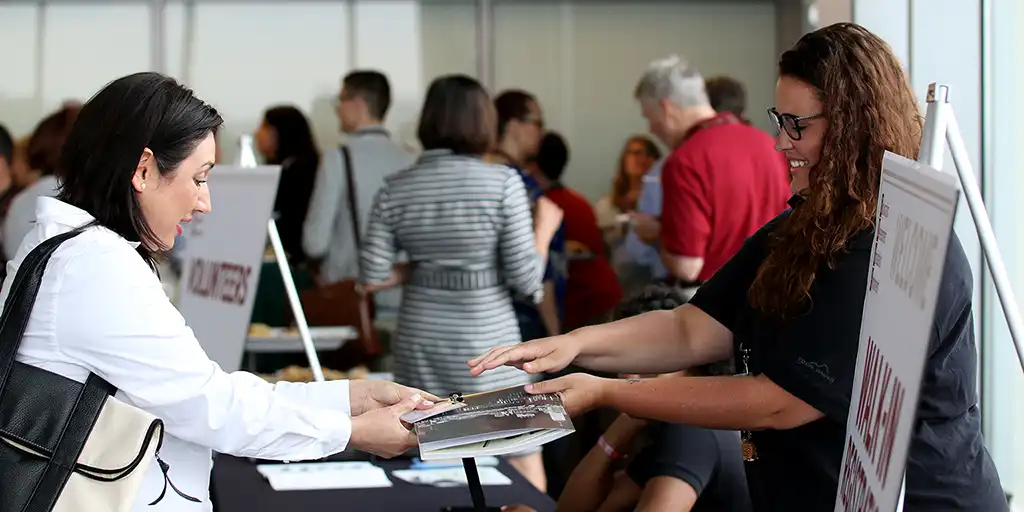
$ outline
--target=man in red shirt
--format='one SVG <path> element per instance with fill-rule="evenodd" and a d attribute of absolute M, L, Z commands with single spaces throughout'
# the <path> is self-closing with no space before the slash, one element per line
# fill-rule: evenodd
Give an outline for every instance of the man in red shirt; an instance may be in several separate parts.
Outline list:
<path fill-rule="evenodd" d="M 674 56 L 653 63 L 641 78 L 634 93 L 652 132 L 673 150 L 664 162 L 661 177 L 663 200 L 659 234 L 662 259 L 674 281 L 684 284 L 697 284 L 707 279 L 740 248 L 745 239 L 765 223 L 786 208 L 790 193 L 787 164 L 774 149 L 774 141 L 768 134 L 744 123 L 731 112 L 716 112 L 710 104 L 703 79 L 695 69 Z M 638 218 L 638 232 L 655 224 L 649 219 Z"/>
<path fill-rule="evenodd" d="M 618 279 L 608 259 L 602 234 L 592 207 L 587 199 L 559 181 L 568 162 L 569 152 L 563 138 L 555 132 L 549 132 L 542 139 L 535 159 L 528 170 L 544 191 L 544 195 L 558 205 L 564 212 L 563 224 L 565 236 L 565 245 L 568 262 L 568 277 L 565 299 L 565 332 L 583 326 L 610 320 L 610 314 L 622 298 L 623 292 Z"/>

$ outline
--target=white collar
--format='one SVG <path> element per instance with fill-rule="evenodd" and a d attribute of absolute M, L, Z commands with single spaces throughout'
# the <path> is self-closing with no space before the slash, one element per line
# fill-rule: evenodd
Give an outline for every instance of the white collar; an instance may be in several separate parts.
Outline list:
<path fill-rule="evenodd" d="M 68 231 L 88 224 L 97 220 L 86 211 L 52 197 L 44 197 L 37 198 L 36 209 L 37 223 L 48 224 L 54 224 L 66 227 Z M 106 227 L 97 226 L 101 229 L 116 235 L 132 247 L 137 249 L 142 243 L 127 240 Z"/>

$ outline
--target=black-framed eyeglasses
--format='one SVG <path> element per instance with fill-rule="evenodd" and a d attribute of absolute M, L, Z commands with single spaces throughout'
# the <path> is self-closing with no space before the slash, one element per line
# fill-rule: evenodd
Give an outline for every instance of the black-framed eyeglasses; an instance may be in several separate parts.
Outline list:
<path fill-rule="evenodd" d="M 778 135 L 781 130 L 785 130 L 788 137 L 792 140 L 800 140 L 802 135 L 802 131 L 808 127 L 803 122 L 813 119 L 820 118 L 823 114 L 817 114 L 802 116 L 798 116 L 787 113 L 780 113 L 774 108 L 768 108 L 767 110 L 770 117 L 775 128 L 775 134 Z"/>

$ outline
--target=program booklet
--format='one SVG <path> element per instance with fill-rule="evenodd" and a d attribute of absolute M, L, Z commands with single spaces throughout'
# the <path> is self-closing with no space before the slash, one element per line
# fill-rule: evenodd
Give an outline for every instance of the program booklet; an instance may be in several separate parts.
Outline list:
<path fill-rule="evenodd" d="M 461 396 L 461 399 L 451 399 L 428 410 L 414 411 L 402 416 L 402 420 L 412 424 L 418 438 L 421 461 L 505 455 L 535 448 L 575 432 L 559 394 L 529 395 L 522 386 L 498 390 Z"/>

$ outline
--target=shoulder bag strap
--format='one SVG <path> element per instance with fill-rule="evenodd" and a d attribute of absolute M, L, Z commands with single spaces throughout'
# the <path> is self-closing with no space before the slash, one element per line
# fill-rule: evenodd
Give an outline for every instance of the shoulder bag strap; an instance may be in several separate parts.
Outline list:
<path fill-rule="evenodd" d="M 358 211 L 357 192 L 355 184 L 355 177 L 350 150 L 347 146 L 343 145 L 340 148 L 344 163 L 346 178 L 347 201 L 351 220 L 357 258 L 357 264 L 359 261 L 359 252 L 362 248 L 360 226 Z"/>
<path fill-rule="evenodd" d="M 42 279 L 47 264 L 54 251 L 64 242 L 79 235 L 85 228 L 79 228 L 47 239 L 32 250 L 23 260 L 15 276 L 0 318 L 0 395 L 2 395 L 15 360 L 16 353 L 27 325 Z"/>

